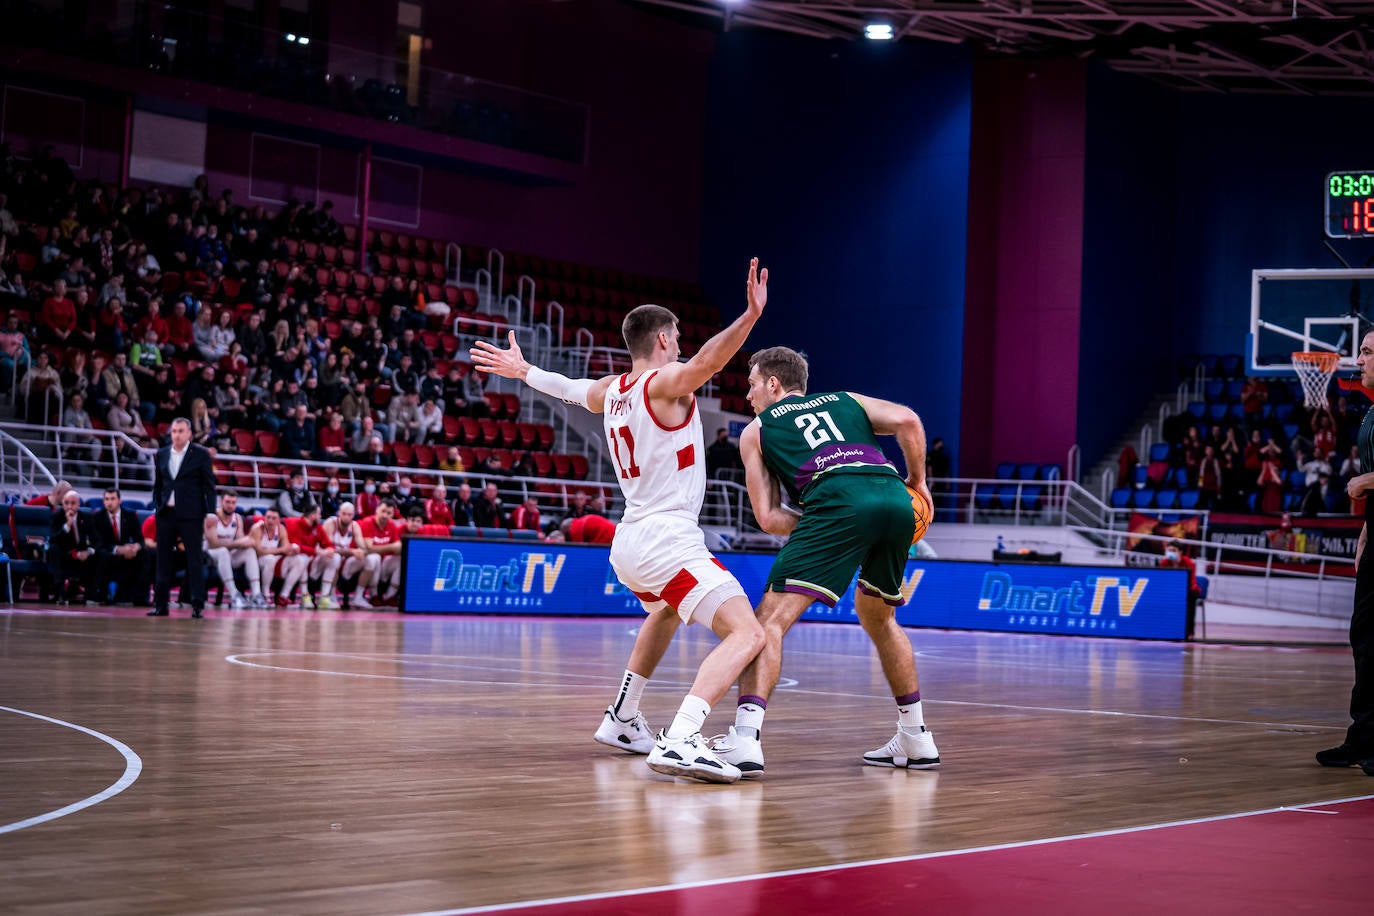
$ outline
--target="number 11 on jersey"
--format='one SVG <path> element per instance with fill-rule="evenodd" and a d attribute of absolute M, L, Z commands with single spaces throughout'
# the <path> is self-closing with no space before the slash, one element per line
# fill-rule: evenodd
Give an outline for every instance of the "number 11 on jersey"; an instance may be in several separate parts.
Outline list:
<path fill-rule="evenodd" d="M 621 477 L 626 479 L 639 477 L 641 473 L 634 456 L 634 439 L 628 427 L 614 427 L 609 430 L 609 436 L 613 450 L 613 456 Z M 626 458 L 622 458 L 621 451 L 621 440 L 624 440 Z"/>

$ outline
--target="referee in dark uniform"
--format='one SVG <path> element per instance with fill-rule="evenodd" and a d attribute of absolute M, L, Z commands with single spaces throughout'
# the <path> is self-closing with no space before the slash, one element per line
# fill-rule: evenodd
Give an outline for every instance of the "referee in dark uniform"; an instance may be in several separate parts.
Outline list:
<path fill-rule="evenodd" d="M 1356 554 L 1356 581 L 1349 637 L 1355 663 L 1355 682 L 1351 693 L 1350 712 L 1352 720 L 1342 745 L 1316 753 L 1317 762 L 1323 766 L 1340 767 L 1360 766 L 1366 775 L 1374 776 L 1374 558 L 1367 546 L 1371 516 L 1374 512 L 1374 406 L 1366 411 L 1357 437 L 1360 459 L 1359 474 L 1347 482 L 1347 493 L 1352 498 L 1364 498 L 1365 522 L 1360 533 Z M 1362 340 L 1356 363 L 1360 371 L 1360 381 L 1366 388 L 1374 389 L 1374 332 L 1369 332 Z"/>

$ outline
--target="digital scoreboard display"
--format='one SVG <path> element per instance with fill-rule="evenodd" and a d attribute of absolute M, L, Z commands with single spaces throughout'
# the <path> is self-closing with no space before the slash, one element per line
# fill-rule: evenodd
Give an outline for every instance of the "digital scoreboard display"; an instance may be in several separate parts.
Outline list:
<path fill-rule="evenodd" d="M 1374 171 L 1331 172 L 1327 177 L 1326 208 L 1326 235 L 1330 238 L 1374 238 Z"/>

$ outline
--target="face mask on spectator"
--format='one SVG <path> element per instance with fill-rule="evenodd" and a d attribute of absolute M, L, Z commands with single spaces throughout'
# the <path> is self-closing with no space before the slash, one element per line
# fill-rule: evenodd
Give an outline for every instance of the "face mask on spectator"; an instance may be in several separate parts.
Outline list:
<path fill-rule="evenodd" d="M 339 494 L 339 486 L 335 484 L 332 484 L 327 487 L 327 493 L 332 496 Z"/>
<path fill-rule="evenodd" d="M 370 494 L 375 493 L 376 489 L 375 484 L 368 482 L 364 487 L 364 492 Z"/>
<path fill-rule="evenodd" d="M 399 495 L 404 496 L 408 496 L 411 492 L 411 488 L 407 487 L 400 487 L 398 490 Z"/>
<path fill-rule="evenodd" d="M 1177 561 L 1179 558 L 1179 551 L 1175 549 L 1170 549 L 1166 551 L 1166 556 L 1169 560 L 1173 561 Z"/>

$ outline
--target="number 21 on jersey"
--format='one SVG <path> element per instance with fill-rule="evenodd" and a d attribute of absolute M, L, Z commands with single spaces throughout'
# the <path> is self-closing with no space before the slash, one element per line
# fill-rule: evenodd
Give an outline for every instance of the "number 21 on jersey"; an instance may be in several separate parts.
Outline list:
<path fill-rule="evenodd" d="M 801 431 L 809 447 L 816 449 L 833 439 L 840 442 L 845 441 L 844 437 L 834 423 L 828 411 L 819 411 L 815 413 L 803 413 L 795 416 L 795 424 Z"/>

